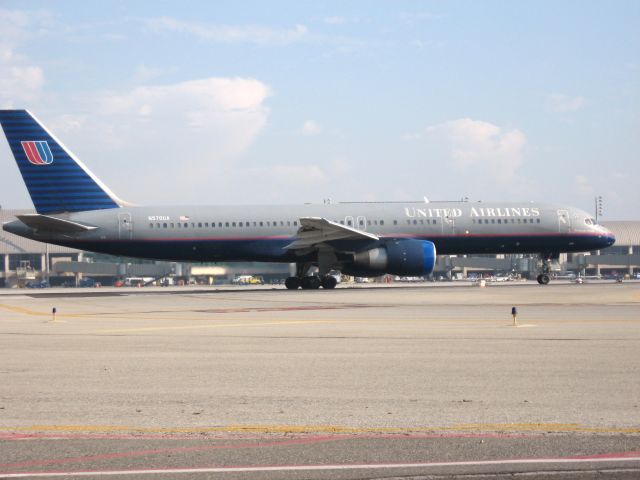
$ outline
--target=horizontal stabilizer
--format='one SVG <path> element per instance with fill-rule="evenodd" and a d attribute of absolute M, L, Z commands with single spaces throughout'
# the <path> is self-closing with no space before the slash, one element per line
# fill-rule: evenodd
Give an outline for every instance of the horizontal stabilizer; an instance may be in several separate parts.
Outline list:
<path fill-rule="evenodd" d="M 98 227 L 84 225 L 79 223 L 46 215 L 36 214 L 25 214 L 23 215 L 16 215 L 18 219 L 31 228 L 42 231 L 61 233 L 78 233 L 94 230 Z"/>
<path fill-rule="evenodd" d="M 339 240 L 378 240 L 379 237 L 371 233 L 344 225 L 323 218 L 315 217 L 302 217 L 300 221 L 301 226 L 296 235 L 296 239 L 290 244 L 283 248 L 290 250 L 297 250 L 310 248 L 319 244 Z"/>

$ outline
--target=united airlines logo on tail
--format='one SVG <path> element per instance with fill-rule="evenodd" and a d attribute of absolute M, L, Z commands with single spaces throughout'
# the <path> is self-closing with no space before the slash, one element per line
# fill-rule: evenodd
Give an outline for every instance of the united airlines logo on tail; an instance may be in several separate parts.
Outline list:
<path fill-rule="evenodd" d="M 53 156 L 47 141 L 22 141 L 21 144 L 29 162 L 35 165 L 50 165 L 53 161 Z"/>

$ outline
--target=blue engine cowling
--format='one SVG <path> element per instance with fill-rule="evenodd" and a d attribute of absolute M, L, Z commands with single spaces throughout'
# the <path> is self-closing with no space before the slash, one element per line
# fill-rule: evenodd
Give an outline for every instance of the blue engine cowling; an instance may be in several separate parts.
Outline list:
<path fill-rule="evenodd" d="M 352 262 L 344 265 L 342 269 L 344 273 L 359 276 L 378 276 L 386 273 L 402 276 L 422 276 L 431 274 L 435 265 L 436 257 L 435 245 L 429 241 L 406 239 L 408 240 L 395 240 L 386 242 L 383 246 L 356 253 Z"/>

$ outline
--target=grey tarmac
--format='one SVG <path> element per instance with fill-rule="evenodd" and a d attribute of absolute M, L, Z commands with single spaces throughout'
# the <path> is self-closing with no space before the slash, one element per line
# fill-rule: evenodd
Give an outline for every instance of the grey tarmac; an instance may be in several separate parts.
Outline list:
<path fill-rule="evenodd" d="M 287 291 L 277 287 L 0 291 L 0 479 L 23 473 L 74 478 L 112 475 L 118 478 L 371 478 L 405 477 L 464 478 L 468 474 L 488 474 L 477 478 L 506 478 L 502 474 L 533 472 L 543 478 L 640 478 L 640 282 L 582 284 L 493 284 L 481 289 L 467 284 L 340 287 L 333 291 Z M 512 326 L 511 306 L 518 307 L 518 326 Z"/>

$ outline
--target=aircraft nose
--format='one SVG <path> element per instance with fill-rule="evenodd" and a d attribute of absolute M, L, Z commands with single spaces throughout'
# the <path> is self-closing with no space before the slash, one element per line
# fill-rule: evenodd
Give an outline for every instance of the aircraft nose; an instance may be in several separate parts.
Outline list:
<path fill-rule="evenodd" d="M 607 245 L 605 246 L 609 247 L 612 246 L 615 242 L 616 241 L 615 236 L 611 231 L 607 230 L 606 233 L 606 237 L 605 237 Z"/>

